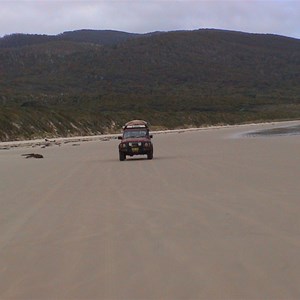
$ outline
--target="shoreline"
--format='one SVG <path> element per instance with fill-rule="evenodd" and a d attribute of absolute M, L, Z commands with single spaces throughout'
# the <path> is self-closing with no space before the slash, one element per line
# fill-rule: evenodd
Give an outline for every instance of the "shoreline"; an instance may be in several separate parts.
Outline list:
<path fill-rule="evenodd" d="M 8 150 L 14 148 L 39 147 L 43 148 L 55 145 L 60 146 L 64 144 L 83 142 L 98 141 L 109 141 L 113 139 L 117 139 L 121 132 L 120 133 L 85 136 L 64 137 L 39 139 L 26 140 L 16 141 L 0 142 L 0 150 Z M 253 126 L 271 126 L 282 125 L 282 127 L 289 127 L 295 124 L 300 124 L 300 120 L 293 120 L 291 121 L 276 121 L 257 123 L 238 124 L 230 125 L 217 125 L 198 127 L 193 128 L 177 129 L 151 131 L 151 134 L 155 135 L 162 134 L 178 133 L 199 131 L 206 130 L 224 129 L 231 128 L 237 128 Z M 259 136 L 255 134 L 251 135 L 252 132 L 245 132 L 246 135 L 249 134 L 248 137 L 255 136 Z M 238 136 L 242 137 L 243 133 Z"/>

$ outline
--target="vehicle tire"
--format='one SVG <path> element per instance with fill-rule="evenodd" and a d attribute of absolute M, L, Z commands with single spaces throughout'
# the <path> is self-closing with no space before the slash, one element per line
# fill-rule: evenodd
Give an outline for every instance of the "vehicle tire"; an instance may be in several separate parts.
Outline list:
<path fill-rule="evenodd" d="M 119 159 L 120 161 L 124 161 L 126 158 L 126 154 L 122 152 L 119 152 Z"/>
<path fill-rule="evenodd" d="M 147 159 L 153 159 L 153 152 L 151 152 L 147 154 Z"/>

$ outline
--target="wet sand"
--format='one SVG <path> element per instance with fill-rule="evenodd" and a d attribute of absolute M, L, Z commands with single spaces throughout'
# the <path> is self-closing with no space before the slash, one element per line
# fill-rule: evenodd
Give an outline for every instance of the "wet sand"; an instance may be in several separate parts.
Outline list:
<path fill-rule="evenodd" d="M 38 146 L 15 147 L 0 151 L 0 299 L 300 299 L 300 184 L 300 138 L 296 135 L 262 137 L 254 136 L 246 137 L 244 133 L 277 128 L 274 124 L 258 125 L 201 130 L 154 135 L 153 141 L 155 149 L 153 161 L 140 156 L 119 163 L 117 150 L 118 140 L 112 139 L 69 143 L 42 148 Z M 27 158 L 21 155 L 32 152 L 42 154 L 43 159 Z"/>
<path fill-rule="evenodd" d="M 260 130 L 251 132 L 246 134 L 246 135 L 251 136 L 264 136 L 262 137 L 271 136 L 275 136 L 273 135 L 279 136 L 296 135 L 300 135 L 300 125 L 282 126 L 282 128 L 279 124 L 273 128 L 265 129 Z"/>

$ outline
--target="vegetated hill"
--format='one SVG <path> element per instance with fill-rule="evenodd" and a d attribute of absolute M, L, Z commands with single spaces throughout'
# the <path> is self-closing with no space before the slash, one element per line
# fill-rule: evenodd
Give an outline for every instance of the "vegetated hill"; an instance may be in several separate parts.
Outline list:
<path fill-rule="evenodd" d="M 68 40 L 78 42 L 84 42 L 97 44 L 104 45 L 114 45 L 132 38 L 139 37 L 143 35 L 141 34 L 129 33 L 125 32 L 110 30 L 90 30 L 84 29 L 86 30 L 80 30 L 64 32 L 58 37 L 63 40 Z"/>
<path fill-rule="evenodd" d="M 125 32 L 110 30 L 95 30 L 81 29 L 83 30 L 67 31 L 57 35 L 25 34 L 18 33 L 4 36 L 5 37 L 0 38 L 0 48 L 7 48 L 20 47 L 46 43 L 56 41 L 70 41 L 77 42 L 90 43 L 102 45 L 113 45 L 124 41 L 129 39 L 142 36 L 142 34 L 129 33 Z"/>
<path fill-rule="evenodd" d="M 0 102 L 3 108 L 0 118 L 0 139 L 39 136 L 48 132 L 49 135 L 60 135 L 89 134 L 115 130 L 121 127 L 122 123 L 132 118 L 144 118 L 156 126 L 169 128 L 222 123 L 238 123 L 252 121 L 300 118 L 300 40 L 273 35 L 252 34 L 228 31 L 203 29 L 194 31 L 161 32 L 123 40 L 116 44 L 103 46 L 95 43 L 83 43 L 84 38 L 71 41 L 57 40 L 19 48 L 0 49 Z M 42 118 L 44 126 L 34 124 Z M 80 32 L 83 36 L 85 31 Z"/>
<path fill-rule="evenodd" d="M 45 43 L 56 40 L 58 38 L 55 36 L 46 35 L 32 34 L 23 34 L 17 33 L 15 34 L 7 35 L 1 38 L 0 39 L 0 48 L 8 48 L 19 47 L 28 46 L 32 45 Z"/>

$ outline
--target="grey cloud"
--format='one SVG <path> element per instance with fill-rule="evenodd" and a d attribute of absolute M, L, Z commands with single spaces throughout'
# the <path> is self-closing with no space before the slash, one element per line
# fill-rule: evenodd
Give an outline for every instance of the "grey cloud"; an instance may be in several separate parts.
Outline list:
<path fill-rule="evenodd" d="M 300 2 L 296 1 L 276 0 L 267 0 L 263 1 L 251 0 L 242 1 L 234 0 L 209 0 L 132 0 L 83 0 L 79 1 L 65 0 L 32 0 L 6 1 L 0 0 L 0 36 L 16 32 L 56 34 L 65 31 L 85 28 L 98 29 L 111 29 L 132 32 L 148 32 L 160 30 L 164 31 L 181 29 L 188 30 L 202 28 L 214 28 L 236 30 L 249 32 L 268 33 L 280 34 L 300 38 L 300 23 L 299 19 L 300 9 Z"/>

